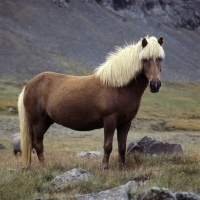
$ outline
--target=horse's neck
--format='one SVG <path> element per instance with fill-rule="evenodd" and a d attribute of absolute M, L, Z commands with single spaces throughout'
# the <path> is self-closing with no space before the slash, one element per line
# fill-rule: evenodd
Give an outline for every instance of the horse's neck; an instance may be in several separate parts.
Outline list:
<path fill-rule="evenodd" d="M 135 78 L 132 80 L 129 86 L 131 90 L 137 91 L 138 95 L 138 96 L 142 96 L 142 94 L 143 94 L 145 90 L 148 85 L 148 80 L 144 74 L 145 73 L 142 73 L 140 74 Z"/>

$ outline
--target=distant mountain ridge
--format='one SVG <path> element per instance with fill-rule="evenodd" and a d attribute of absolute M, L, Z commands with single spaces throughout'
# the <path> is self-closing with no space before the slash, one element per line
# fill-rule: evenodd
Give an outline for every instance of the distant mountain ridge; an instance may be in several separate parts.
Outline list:
<path fill-rule="evenodd" d="M 124 46 L 125 43 L 136 42 L 142 37 L 147 35 L 164 36 L 164 47 L 166 55 L 163 68 L 162 79 L 168 81 L 200 81 L 200 66 L 199 62 L 200 48 L 200 37 L 198 12 L 199 0 L 191 1 L 183 1 L 191 4 L 190 8 L 196 13 L 196 23 L 190 27 L 181 28 L 185 25 L 176 26 L 177 23 L 171 24 L 167 24 L 165 20 L 166 16 L 175 16 L 167 3 L 165 6 L 159 6 L 167 1 L 161 0 L 153 0 L 143 1 L 135 0 L 124 9 L 113 7 L 112 1 L 106 0 L 99 1 L 98 5 L 95 1 L 73 0 L 66 2 L 67 7 L 57 6 L 55 0 L 50 1 L 40 0 L 21 0 L 17 1 L 13 0 L 3 0 L 0 4 L 0 58 L 1 62 L 0 71 L 0 80 L 9 79 L 21 81 L 28 80 L 37 74 L 43 71 L 54 71 L 63 73 L 84 74 L 90 73 L 98 66 L 105 61 L 107 55 L 110 51 L 114 51 L 115 46 Z M 171 1 L 175 11 L 179 5 L 182 1 Z M 186 5 L 185 3 L 182 7 L 183 11 Z M 188 14 L 188 19 L 193 18 Z M 181 11 L 177 11 L 178 16 Z M 196 29 L 194 31 L 187 29 Z M 192 13 L 192 10 L 188 11 Z"/>
<path fill-rule="evenodd" d="M 191 1 L 185 0 L 174 1 L 162 0 L 99 0 L 96 2 L 98 2 L 107 7 L 111 6 L 114 10 L 118 11 L 123 10 L 127 13 L 128 11 L 133 18 L 144 19 L 150 18 L 157 16 L 161 22 L 162 23 L 170 27 L 174 28 L 178 28 L 180 27 L 185 28 L 191 30 L 200 30 L 200 0 L 195 0 Z"/>

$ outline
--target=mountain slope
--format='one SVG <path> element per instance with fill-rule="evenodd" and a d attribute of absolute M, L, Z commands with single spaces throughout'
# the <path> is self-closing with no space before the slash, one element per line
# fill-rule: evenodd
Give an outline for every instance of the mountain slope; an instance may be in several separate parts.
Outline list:
<path fill-rule="evenodd" d="M 76 0 L 70 1 L 68 9 L 61 8 L 52 1 L 46 1 L 22 0 L 18 1 L 12 0 L 4 0 L 0 5 L 0 58 L 1 62 L 0 71 L 0 79 L 7 79 L 9 75 L 15 80 L 28 80 L 37 74 L 43 71 L 53 71 L 65 73 L 82 74 L 89 73 L 100 64 L 105 61 L 106 56 L 110 51 L 114 51 L 115 46 L 122 46 L 126 43 L 137 41 L 142 37 L 149 35 L 154 35 L 158 37 L 161 35 L 164 37 L 164 48 L 166 53 L 166 57 L 163 68 L 162 79 L 169 81 L 200 81 L 200 69 L 198 56 L 200 55 L 200 47 L 198 44 L 200 41 L 200 35 L 198 31 L 193 31 L 180 28 L 176 29 L 168 27 L 157 17 L 152 15 L 151 19 L 133 19 L 129 13 L 125 14 L 122 19 L 116 12 L 112 12 L 102 6 L 95 4 L 84 3 L 83 1 Z"/>

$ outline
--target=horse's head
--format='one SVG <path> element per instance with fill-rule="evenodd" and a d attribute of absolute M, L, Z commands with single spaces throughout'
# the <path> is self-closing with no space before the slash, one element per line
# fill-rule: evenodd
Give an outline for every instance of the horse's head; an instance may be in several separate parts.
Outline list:
<path fill-rule="evenodd" d="M 142 41 L 142 46 L 143 50 L 142 51 L 141 60 L 145 76 L 146 76 L 149 81 L 149 83 L 150 91 L 154 93 L 159 91 L 159 90 L 161 86 L 161 82 L 160 78 L 162 65 L 162 60 L 164 57 L 164 52 L 162 47 L 163 41 L 163 37 L 160 37 L 158 40 L 154 38 L 154 40 L 151 40 L 151 41 L 145 38 Z"/>

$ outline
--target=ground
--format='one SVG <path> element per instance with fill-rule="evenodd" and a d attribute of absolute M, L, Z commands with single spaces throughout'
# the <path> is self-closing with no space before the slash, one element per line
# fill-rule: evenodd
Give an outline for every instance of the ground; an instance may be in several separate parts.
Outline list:
<path fill-rule="evenodd" d="M 57 124 L 53 124 L 46 133 L 44 139 L 45 152 L 65 151 L 71 153 L 78 153 L 84 151 L 98 151 L 103 152 L 103 129 L 96 130 L 83 132 L 75 131 L 59 125 Z M 144 129 L 132 128 L 129 132 L 127 142 L 127 146 L 130 142 L 139 140 L 146 135 L 150 136 L 158 140 L 163 142 L 176 143 L 180 143 L 186 151 L 193 151 L 199 148 L 200 136 L 199 132 L 189 131 L 156 131 L 148 130 L 148 122 L 146 122 Z M 17 115 L 0 115 L 0 139 L 1 137 L 0 143 L 4 144 L 9 152 L 13 152 L 12 151 L 11 139 L 14 133 L 19 133 L 19 121 Z M 118 152 L 117 151 L 117 139 L 115 133 L 114 142 L 114 151 Z"/>

